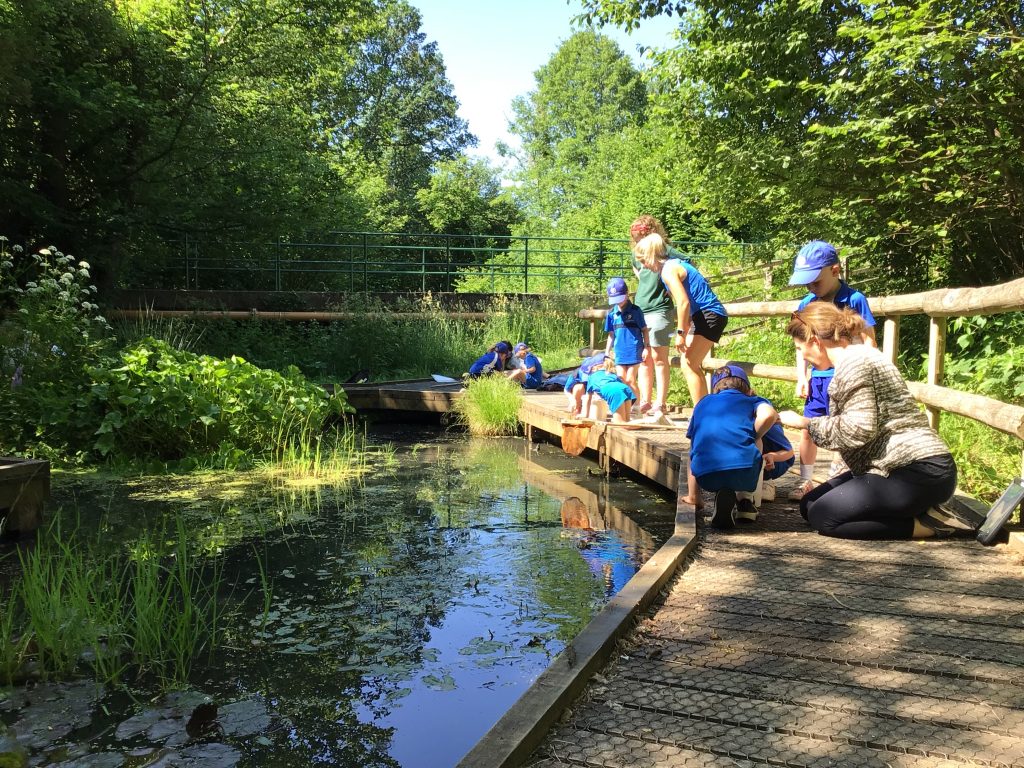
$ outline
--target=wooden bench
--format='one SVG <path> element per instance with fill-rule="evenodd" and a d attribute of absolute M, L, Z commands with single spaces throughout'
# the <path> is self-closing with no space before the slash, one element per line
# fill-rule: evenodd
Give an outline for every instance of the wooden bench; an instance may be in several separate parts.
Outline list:
<path fill-rule="evenodd" d="M 5 535 L 16 535 L 33 532 L 41 525 L 43 507 L 50 494 L 50 466 L 48 461 L 43 460 L 6 457 L 0 457 L 0 530 Z"/>

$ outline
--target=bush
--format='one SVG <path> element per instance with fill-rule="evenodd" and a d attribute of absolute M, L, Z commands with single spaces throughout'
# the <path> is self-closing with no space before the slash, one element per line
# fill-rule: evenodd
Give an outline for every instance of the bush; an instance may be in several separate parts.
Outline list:
<path fill-rule="evenodd" d="M 523 398 L 521 386 L 501 375 L 490 375 L 471 381 L 462 396 L 456 402 L 456 411 L 461 422 L 465 424 L 472 434 L 483 436 L 501 436 L 518 434 L 520 424 L 518 415 Z"/>
<path fill-rule="evenodd" d="M 234 467 L 244 465 L 301 435 L 319 432 L 329 418 L 352 410 L 341 395 L 329 395 L 320 387 L 307 381 L 294 366 L 284 373 L 263 370 L 235 356 L 224 360 L 172 348 L 168 343 L 147 338 L 121 351 L 119 365 L 90 367 L 92 386 L 76 403 L 77 420 L 97 424 L 92 449 L 104 457 L 125 458 L 148 457 L 168 461 L 190 457 L 212 459 L 215 465 Z"/>

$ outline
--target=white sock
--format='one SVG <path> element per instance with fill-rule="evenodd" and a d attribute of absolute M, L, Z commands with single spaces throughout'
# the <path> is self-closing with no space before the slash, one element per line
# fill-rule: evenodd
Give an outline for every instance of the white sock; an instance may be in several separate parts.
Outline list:
<path fill-rule="evenodd" d="M 806 464 L 800 463 L 800 474 L 801 480 L 807 481 L 808 480 L 812 480 L 815 466 L 814 464 Z"/>

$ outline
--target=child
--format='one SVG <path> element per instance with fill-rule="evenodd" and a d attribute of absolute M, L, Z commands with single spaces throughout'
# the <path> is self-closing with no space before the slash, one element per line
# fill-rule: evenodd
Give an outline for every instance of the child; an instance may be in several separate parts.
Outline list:
<path fill-rule="evenodd" d="M 637 399 L 634 389 L 621 379 L 616 373 L 617 366 L 615 360 L 607 356 L 602 367 L 595 367 L 590 374 L 586 387 L 588 393 L 595 393 L 607 403 L 612 423 L 629 423 L 632 405 Z"/>
<path fill-rule="evenodd" d="M 543 370 L 539 360 L 525 342 L 519 342 L 513 350 L 513 359 L 517 365 L 510 378 L 520 382 L 525 389 L 537 389 L 543 381 Z"/>
<path fill-rule="evenodd" d="M 481 376 L 503 371 L 506 362 L 511 352 L 510 346 L 506 342 L 502 341 L 497 343 L 471 365 L 468 374 L 472 378 L 477 378 Z"/>
<path fill-rule="evenodd" d="M 746 373 L 737 365 L 731 363 L 713 372 L 711 395 L 701 399 L 694 409 L 687 434 L 691 442 L 687 502 L 700 508 L 700 488 L 716 492 L 714 514 L 710 525 L 722 529 L 732 528 L 736 522 L 753 523 L 757 518 L 763 469 L 772 464 L 771 475 L 794 454 L 780 427 L 768 443 L 765 438 L 778 421 L 778 414 L 770 402 L 753 394 Z M 765 455 L 763 448 L 772 448 Z"/>
<path fill-rule="evenodd" d="M 589 415 L 590 409 L 591 396 L 587 391 L 587 383 L 594 368 L 604 365 L 606 354 L 601 352 L 584 359 L 579 368 L 570 375 L 565 385 L 565 391 L 569 402 L 568 411 L 573 418 L 585 417 Z M 583 396 L 586 392 L 587 396 L 587 403 L 585 409 L 583 405 Z"/>
<path fill-rule="evenodd" d="M 674 343 L 682 358 L 682 368 L 692 402 L 696 405 L 708 392 L 702 367 L 703 360 L 721 337 L 728 321 L 726 310 L 704 277 L 692 264 L 669 256 L 668 246 L 660 234 L 653 232 L 640 240 L 634 247 L 636 258 L 646 269 L 657 274 L 671 294 L 676 310 L 677 322 Z"/>
<path fill-rule="evenodd" d="M 608 303 L 613 306 L 606 317 L 604 329 L 608 333 L 605 352 L 609 355 L 613 354 L 617 364 L 617 373 L 633 391 L 634 395 L 638 395 L 637 377 L 638 367 L 645 359 L 650 347 L 649 331 L 642 310 L 630 301 L 627 285 L 623 278 L 615 277 L 609 283 L 607 289 Z"/>
<path fill-rule="evenodd" d="M 808 243 L 800 250 L 796 258 L 790 285 L 805 285 L 810 292 L 800 301 L 797 311 L 801 311 L 813 301 L 827 301 L 841 308 L 850 308 L 863 318 L 866 329 L 862 337 L 863 343 L 876 347 L 874 326 L 876 322 L 864 294 L 849 287 L 840 277 L 839 257 L 835 247 L 824 241 L 816 240 Z M 828 388 L 834 372 L 833 368 L 822 370 L 809 366 L 798 350 L 796 362 L 796 395 L 806 400 L 803 415 L 808 418 L 829 415 Z M 801 433 L 799 448 L 801 485 L 788 496 L 791 501 L 799 501 L 803 495 L 814 487 L 812 478 L 817 455 L 817 448 L 805 428 Z"/>

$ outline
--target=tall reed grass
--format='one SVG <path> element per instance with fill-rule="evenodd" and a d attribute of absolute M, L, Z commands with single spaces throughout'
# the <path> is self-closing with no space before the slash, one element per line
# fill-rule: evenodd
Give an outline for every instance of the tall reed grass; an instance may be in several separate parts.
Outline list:
<path fill-rule="evenodd" d="M 458 420 L 467 427 L 471 434 L 482 436 L 504 436 L 518 434 L 520 429 L 519 410 L 523 400 L 522 386 L 501 375 L 491 375 L 474 380 L 469 383 L 462 397 L 456 401 L 455 407 Z"/>
<path fill-rule="evenodd" d="M 127 557 L 110 557 L 99 545 L 63 531 L 57 521 L 46 530 L 35 547 L 19 553 L 21 573 L 8 594 L 0 620 L 0 679 L 9 684 L 26 677 L 66 678 L 88 669 L 100 682 L 120 682 L 127 672 L 151 674 L 168 688 L 186 682 L 194 661 L 205 650 L 212 650 L 220 640 L 221 608 L 216 596 L 224 580 L 218 561 L 206 565 L 190 555 L 184 521 L 177 519 L 174 543 L 164 544 L 164 534 L 145 535 L 132 546 Z"/>

